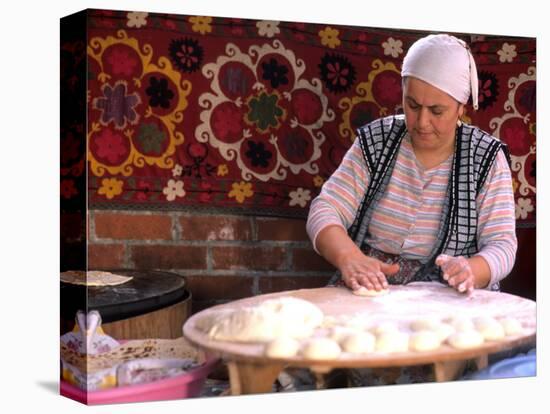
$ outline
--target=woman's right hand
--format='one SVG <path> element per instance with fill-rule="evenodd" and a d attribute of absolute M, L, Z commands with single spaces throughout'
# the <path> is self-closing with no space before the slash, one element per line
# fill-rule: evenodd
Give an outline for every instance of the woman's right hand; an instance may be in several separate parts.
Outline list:
<path fill-rule="evenodd" d="M 380 290 L 385 289 L 389 286 L 386 277 L 394 275 L 399 271 L 399 263 L 387 264 L 375 258 L 364 255 L 362 252 L 353 252 L 350 256 L 340 258 L 338 266 L 345 284 L 352 290 L 356 290 L 363 286 L 370 290 Z"/>

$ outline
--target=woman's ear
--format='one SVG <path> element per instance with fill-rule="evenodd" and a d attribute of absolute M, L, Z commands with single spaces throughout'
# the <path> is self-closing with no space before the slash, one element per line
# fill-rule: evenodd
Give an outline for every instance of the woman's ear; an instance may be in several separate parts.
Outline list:
<path fill-rule="evenodd" d="M 459 119 L 464 115 L 465 105 L 461 103 L 459 103 L 458 112 L 458 117 Z"/>

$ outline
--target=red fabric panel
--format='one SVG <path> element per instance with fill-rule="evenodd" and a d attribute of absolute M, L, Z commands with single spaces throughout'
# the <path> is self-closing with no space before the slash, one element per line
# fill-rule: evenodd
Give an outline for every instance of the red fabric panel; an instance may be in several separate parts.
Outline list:
<path fill-rule="evenodd" d="M 88 21 L 87 67 L 88 103 L 88 189 L 91 208 L 168 209 L 195 208 L 256 214 L 305 217 L 311 201 L 334 170 L 354 138 L 354 129 L 375 118 L 401 111 L 400 65 L 405 52 L 413 42 L 428 33 L 331 25 L 127 12 L 90 11 Z M 458 35 L 468 42 L 478 63 L 480 83 L 480 110 L 475 113 L 469 105 L 465 119 L 505 141 L 511 149 L 518 221 L 526 225 L 535 225 L 535 133 L 536 129 L 535 84 L 535 39 L 494 36 Z M 66 181 L 64 196 L 71 197 L 74 190 Z"/>

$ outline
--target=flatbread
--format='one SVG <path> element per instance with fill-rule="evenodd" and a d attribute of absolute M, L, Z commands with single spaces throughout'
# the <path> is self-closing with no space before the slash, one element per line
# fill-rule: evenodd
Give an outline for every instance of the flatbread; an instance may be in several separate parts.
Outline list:
<path fill-rule="evenodd" d="M 184 359 L 188 358 L 201 363 L 204 361 L 204 356 L 184 338 L 182 337 L 175 339 L 153 339 L 131 340 L 115 348 L 108 352 L 93 355 L 81 353 L 69 348 L 65 343 L 61 342 L 61 358 L 64 362 L 73 366 L 82 372 L 93 373 L 101 371 L 115 366 L 123 362 L 143 358 L 174 359 Z"/>
<path fill-rule="evenodd" d="M 109 272 L 101 271 L 82 271 L 79 270 L 75 271 L 67 271 L 60 274 L 62 282 L 76 285 L 91 286 L 108 286 L 119 285 L 130 281 L 134 277 L 114 274 Z"/>
<path fill-rule="evenodd" d="M 389 293 L 389 289 L 383 289 L 378 291 L 374 289 L 370 290 L 363 286 L 362 285 L 359 289 L 352 291 L 353 294 L 359 296 L 369 297 L 373 297 L 385 295 Z"/>

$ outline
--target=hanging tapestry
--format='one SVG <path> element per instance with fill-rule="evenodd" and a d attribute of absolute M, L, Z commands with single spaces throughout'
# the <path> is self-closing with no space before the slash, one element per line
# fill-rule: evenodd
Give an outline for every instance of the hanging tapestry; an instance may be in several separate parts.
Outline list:
<path fill-rule="evenodd" d="M 87 19 L 88 38 L 85 47 L 64 46 L 64 53 L 73 55 L 66 69 L 62 86 L 71 87 L 71 69 L 86 60 L 87 148 L 88 198 L 90 208 L 153 210 L 193 209 L 305 218 L 311 201 L 337 166 L 354 139 L 356 128 L 378 117 L 401 112 L 401 61 L 412 43 L 429 32 L 227 18 L 90 10 Z M 518 225 L 535 223 L 536 43 L 533 38 L 455 34 L 470 44 L 479 72 L 479 111 L 468 107 L 464 120 L 479 127 L 507 143 L 511 152 Z M 84 166 L 73 166 L 70 152 L 63 157 L 62 198 L 77 196 L 71 182 Z M 63 132 L 63 148 L 76 148 L 77 132 Z"/>

